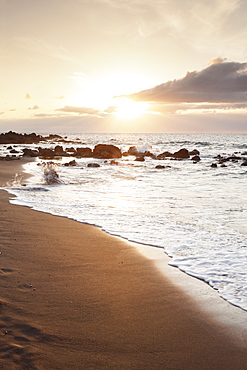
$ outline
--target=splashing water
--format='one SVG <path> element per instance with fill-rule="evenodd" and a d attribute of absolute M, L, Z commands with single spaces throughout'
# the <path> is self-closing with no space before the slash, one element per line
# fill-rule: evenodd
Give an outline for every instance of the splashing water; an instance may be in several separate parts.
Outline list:
<path fill-rule="evenodd" d="M 44 179 L 45 183 L 49 185 L 54 184 L 62 184 L 63 182 L 64 181 L 60 180 L 58 172 L 56 170 L 54 163 L 50 162 L 48 162 L 42 165 L 44 165 Z"/>

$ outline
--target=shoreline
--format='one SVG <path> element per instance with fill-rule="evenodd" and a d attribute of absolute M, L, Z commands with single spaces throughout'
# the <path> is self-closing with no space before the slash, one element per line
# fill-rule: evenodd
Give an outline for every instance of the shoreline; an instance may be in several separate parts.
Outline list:
<path fill-rule="evenodd" d="M 170 266 L 162 272 L 158 270 L 156 257 L 143 256 L 134 244 L 105 233 L 99 228 L 15 205 L 9 203 L 9 194 L 1 189 L 0 194 L 1 210 L 1 220 L 4 226 L 1 244 L 1 281 L 3 288 L 0 298 L 1 308 L 2 335 L 1 342 L 9 359 L 0 358 L 0 366 L 28 366 L 35 369 L 43 369 L 46 365 L 51 369 L 113 368 L 134 369 L 146 368 L 191 369 L 245 369 L 247 361 L 247 337 L 245 328 L 224 326 L 218 323 L 210 313 L 197 307 L 196 301 L 187 295 L 183 289 L 173 283 L 175 274 L 178 281 L 185 274 Z M 23 161 L 0 163 L 1 171 L 1 185 L 20 169 Z M 173 273 L 166 274 L 172 268 Z M 195 280 L 187 275 L 187 279 Z M 139 247 L 148 250 L 146 246 Z"/>

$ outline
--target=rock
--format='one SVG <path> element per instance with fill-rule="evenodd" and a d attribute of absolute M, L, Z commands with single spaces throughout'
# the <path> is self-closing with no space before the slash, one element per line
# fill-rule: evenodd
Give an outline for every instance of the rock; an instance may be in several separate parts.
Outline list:
<path fill-rule="evenodd" d="M 23 156 L 26 157 L 37 157 L 39 154 L 40 153 L 36 150 L 25 148 L 23 150 L 22 148 L 23 154 Z"/>
<path fill-rule="evenodd" d="M 198 162 L 202 159 L 197 155 L 194 156 L 190 159 L 194 161 L 194 162 Z"/>
<path fill-rule="evenodd" d="M 66 148 L 66 152 L 69 153 L 74 153 L 77 151 L 72 147 L 70 148 Z"/>
<path fill-rule="evenodd" d="M 241 166 L 247 166 L 247 160 L 243 161 L 245 162 L 242 162 Z"/>
<path fill-rule="evenodd" d="M 131 146 L 128 150 L 127 154 L 130 155 L 137 156 L 139 153 L 136 147 L 135 146 Z"/>
<path fill-rule="evenodd" d="M 87 167 L 94 168 L 100 167 L 101 166 L 97 163 L 88 163 Z"/>
<path fill-rule="evenodd" d="M 55 156 L 55 152 L 51 149 L 47 148 L 43 148 L 39 147 L 38 150 L 39 148 L 39 156 L 43 157 L 47 157 L 50 158 Z"/>
<path fill-rule="evenodd" d="M 116 158 L 120 158 L 122 157 L 121 150 L 117 147 L 113 145 L 103 144 L 99 144 L 95 146 L 93 152 L 93 157 L 98 158 L 107 159 Z"/>
<path fill-rule="evenodd" d="M 213 168 L 217 168 L 217 164 L 216 163 L 212 163 L 211 166 Z"/>
<path fill-rule="evenodd" d="M 157 159 L 156 155 L 155 155 L 149 151 L 146 151 L 142 154 L 146 157 L 149 157 L 153 159 Z"/>
<path fill-rule="evenodd" d="M 200 155 L 200 153 L 197 149 L 193 149 L 195 150 L 189 152 L 189 155 L 192 156 Z"/>
<path fill-rule="evenodd" d="M 157 159 L 160 160 L 164 159 L 168 157 L 172 157 L 172 153 L 171 153 L 167 151 L 166 151 L 162 153 L 157 156 Z"/>
<path fill-rule="evenodd" d="M 167 166 L 162 165 L 159 165 L 155 166 L 155 169 L 163 169 Z"/>
<path fill-rule="evenodd" d="M 15 154 L 20 153 L 15 149 L 11 149 L 10 152 L 11 154 Z"/>
<path fill-rule="evenodd" d="M 145 160 L 144 156 L 139 156 L 135 158 L 135 161 L 140 161 L 141 162 L 145 161 Z"/>
<path fill-rule="evenodd" d="M 64 166 L 76 166 L 77 164 L 75 160 L 72 160 L 72 161 L 65 163 L 64 162 Z"/>
<path fill-rule="evenodd" d="M 54 150 L 55 154 L 55 155 L 60 156 L 66 154 L 64 151 L 62 146 L 58 145 L 57 145 Z"/>
<path fill-rule="evenodd" d="M 181 149 L 173 154 L 172 157 L 180 159 L 186 159 L 190 157 L 189 152 L 188 150 L 183 148 L 184 149 Z"/>
<path fill-rule="evenodd" d="M 84 148 L 77 148 L 74 154 L 77 157 L 82 157 L 84 158 L 93 157 L 93 153 L 91 149 L 86 147 Z"/>
<path fill-rule="evenodd" d="M 27 134 L 19 134 L 15 132 L 11 131 L 7 132 L 9 133 L 4 133 L 0 134 L 0 144 L 28 144 L 39 143 L 39 142 L 44 140 L 44 138 L 40 135 L 36 135 L 35 133 Z"/>
<path fill-rule="evenodd" d="M 119 163 L 117 161 L 113 160 L 111 160 L 110 163 L 110 165 L 119 165 Z"/>

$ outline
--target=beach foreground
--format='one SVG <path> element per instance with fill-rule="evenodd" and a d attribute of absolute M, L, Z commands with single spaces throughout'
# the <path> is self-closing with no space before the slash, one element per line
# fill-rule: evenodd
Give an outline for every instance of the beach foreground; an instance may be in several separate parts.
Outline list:
<path fill-rule="evenodd" d="M 247 337 L 233 335 L 227 328 L 218 324 L 196 306 L 195 302 L 156 269 L 153 262 L 140 255 L 131 244 L 103 232 L 98 228 L 63 218 L 34 211 L 28 208 L 9 204 L 9 194 L 1 189 L 0 194 L 1 239 L 0 244 L 0 276 L 1 282 L 0 305 L 1 349 L 0 368 L 11 369 L 185 369 L 247 369 Z M 4 186 L 17 172 L 21 173 L 21 161 L 0 162 L 0 185 Z"/>

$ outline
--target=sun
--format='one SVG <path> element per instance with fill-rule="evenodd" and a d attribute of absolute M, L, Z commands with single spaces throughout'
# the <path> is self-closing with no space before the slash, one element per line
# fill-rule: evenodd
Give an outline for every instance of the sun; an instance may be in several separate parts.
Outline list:
<path fill-rule="evenodd" d="M 123 99 L 118 99 L 118 101 L 116 105 L 116 109 L 114 113 L 117 118 L 122 119 L 134 119 L 139 117 L 144 114 L 147 110 L 148 104 L 145 102 L 138 102 L 130 101 L 132 100 L 125 98 L 121 98 Z"/>

